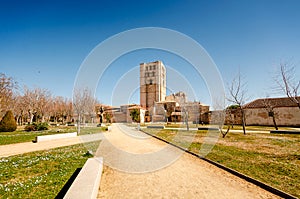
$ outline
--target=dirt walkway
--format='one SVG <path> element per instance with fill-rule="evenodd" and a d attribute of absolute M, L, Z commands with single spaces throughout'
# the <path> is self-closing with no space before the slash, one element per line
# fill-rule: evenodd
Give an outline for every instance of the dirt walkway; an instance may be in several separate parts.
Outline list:
<path fill-rule="evenodd" d="M 245 199 L 262 198 L 278 198 L 278 197 L 260 188 L 237 177 L 191 155 L 187 154 L 183 154 L 180 158 L 171 165 L 153 172 L 135 174 L 124 172 L 105 166 L 98 195 L 98 198 L 210 198 L 241 198 Z M 153 138 L 145 136 L 142 139 L 139 134 L 135 135 L 133 131 L 124 134 L 124 127 L 113 124 L 111 132 L 105 135 L 107 140 L 114 145 L 107 145 L 103 147 L 102 154 L 107 154 L 104 160 L 108 158 L 111 164 L 116 163 L 117 160 L 125 160 L 117 153 L 113 152 L 112 146 L 136 154 L 144 153 L 148 154 L 154 151 L 159 151 L 159 149 L 166 146 L 166 144 Z M 136 162 L 133 163 L 127 162 L 127 166 L 136 164 Z M 178 149 L 173 147 L 171 154 Z M 145 160 L 147 165 L 152 163 Z M 101 141 L 101 144 L 106 142 Z M 140 166 L 144 166 L 142 163 Z M 118 165 L 122 167 L 124 165 Z"/>
<path fill-rule="evenodd" d="M 73 145 L 82 143 L 87 142 L 95 141 L 101 139 L 102 135 L 101 134 L 103 133 L 98 133 L 100 134 L 95 134 L 80 136 L 74 138 L 70 138 L 60 139 L 48 141 L 43 141 L 38 143 L 28 142 L 14 144 L 4 145 L 0 145 L 0 157 L 6 157 L 25 153 L 42 150 L 46 150 L 59 147 Z"/>

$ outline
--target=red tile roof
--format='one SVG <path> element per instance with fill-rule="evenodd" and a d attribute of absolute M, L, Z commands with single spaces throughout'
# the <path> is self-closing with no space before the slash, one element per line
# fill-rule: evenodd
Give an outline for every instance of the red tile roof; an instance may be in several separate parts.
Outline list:
<path fill-rule="evenodd" d="M 278 107 L 297 107 L 297 104 L 289 98 L 287 97 L 283 98 L 271 98 L 257 99 L 249 103 L 244 105 L 243 107 L 246 109 L 251 108 L 263 108 L 267 106 Z M 300 101 L 300 97 L 296 97 L 297 100 Z"/>

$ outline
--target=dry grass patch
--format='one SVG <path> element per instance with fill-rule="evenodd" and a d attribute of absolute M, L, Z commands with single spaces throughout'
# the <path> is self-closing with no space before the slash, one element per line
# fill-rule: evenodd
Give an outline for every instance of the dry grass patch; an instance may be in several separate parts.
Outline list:
<path fill-rule="evenodd" d="M 226 166 L 263 182 L 300 198 L 300 135 L 277 134 L 261 133 L 251 133 L 244 135 L 241 133 L 229 133 L 224 139 L 220 134 L 218 141 L 211 152 L 207 156 L 207 158 L 220 163 Z M 144 129 L 144 130 L 161 138 L 186 148 L 189 145 L 188 149 L 193 152 L 198 154 L 204 139 L 207 134 L 207 131 L 183 131 L 148 129 Z M 188 136 L 194 136 L 193 143 L 187 142 L 192 138 Z M 176 135 L 177 139 L 174 139 Z"/>

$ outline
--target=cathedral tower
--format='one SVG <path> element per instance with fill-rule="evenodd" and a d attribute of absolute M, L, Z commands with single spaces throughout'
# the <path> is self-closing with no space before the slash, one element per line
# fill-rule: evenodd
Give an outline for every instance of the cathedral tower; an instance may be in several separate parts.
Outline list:
<path fill-rule="evenodd" d="M 144 108 L 148 109 L 154 105 L 154 102 L 157 102 L 164 101 L 166 96 L 166 69 L 164 65 L 161 61 L 154 61 L 156 62 L 145 63 L 141 63 L 140 66 L 140 105 Z"/>

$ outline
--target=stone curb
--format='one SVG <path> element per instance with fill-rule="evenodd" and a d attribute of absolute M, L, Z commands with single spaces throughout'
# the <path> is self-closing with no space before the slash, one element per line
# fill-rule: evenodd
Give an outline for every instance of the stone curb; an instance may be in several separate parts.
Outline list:
<path fill-rule="evenodd" d="M 35 142 L 48 141 L 58 139 L 68 138 L 77 137 L 77 132 L 72 132 L 74 133 L 70 133 L 56 134 L 50 135 L 36 136 L 34 141 L 32 142 L 34 142 L 37 143 Z"/>
<path fill-rule="evenodd" d="M 74 181 L 64 197 L 64 199 L 96 199 L 97 197 L 100 184 L 101 180 L 101 177 L 103 169 L 103 160 L 102 156 L 97 158 L 89 158 L 86 162 L 78 175 Z"/>

